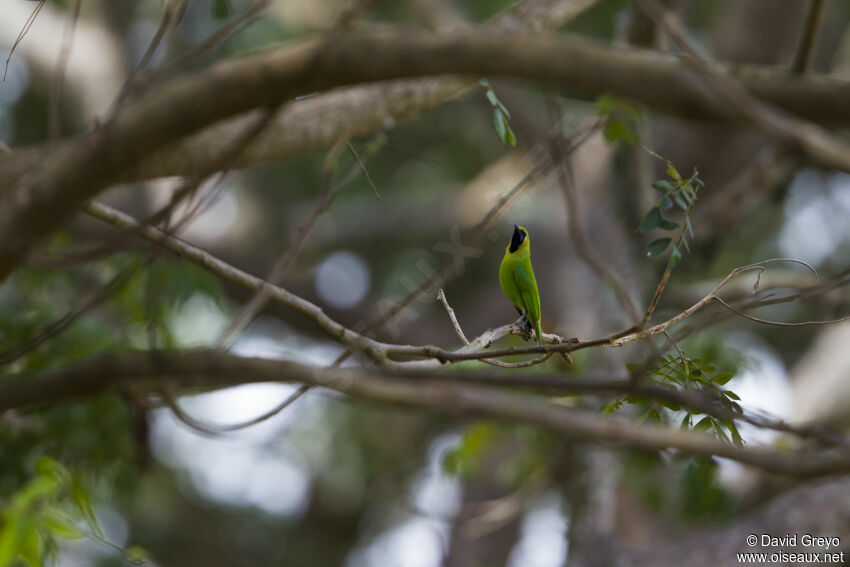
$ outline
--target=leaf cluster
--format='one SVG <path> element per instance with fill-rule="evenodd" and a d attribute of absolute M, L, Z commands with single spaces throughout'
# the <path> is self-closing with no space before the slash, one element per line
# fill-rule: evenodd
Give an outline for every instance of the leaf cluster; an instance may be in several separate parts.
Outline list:
<path fill-rule="evenodd" d="M 646 121 L 645 114 L 640 106 L 626 100 L 605 94 L 598 97 L 596 104 L 596 114 L 605 119 L 603 134 L 606 140 L 612 144 L 621 143 L 635 148 L 640 142 L 640 128 Z"/>
<path fill-rule="evenodd" d="M 660 237 L 650 242 L 647 248 L 647 256 L 653 258 L 662 255 L 672 243 L 672 251 L 669 261 L 670 269 L 675 268 L 682 259 L 681 246 L 690 251 L 687 236 L 694 237 L 690 216 L 693 207 L 696 202 L 699 189 L 704 187 L 704 183 L 698 176 L 696 169 L 690 177 L 685 178 L 670 161 L 663 158 L 654 152 L 648 150 L 654 157 L 665 161 L 668 179 L 657 180 L 650 185 L 662 194 L 644 217 L 637 230 L 643 235 L 657 229 L 672 232 L 673 236 Z M 677 206 L 682 212 L 681 221 L 677 222 L 664 217 L 664 212 L 672 209 Z"/>
<path fill-rule="evenodd" d="M 711 393 L 721 404 L 732 412 L 738 414 L 742 412 L 739 395 L 724 386 L 735 376 L 733 372 L 719 372 L 715 366 L 698 358 L 692 359 L 683 355 L 667 354 L 649 372 L 644 365 L 631 363 L 625 365 L 632 375 L 645 375 L 656 384 L 677 389 L 695 390 Z M 634 394 L 625 394 L 607 402 L 600 411 L 606 414 L 610 414 L 619 409 L 624 403 L 645 405 L 649 407 L 638 419 L 639 424 L 647 420 L 657 423 L 667 423 L 677 421 L 681 429 L 708 432 L 725 442 L 743 446 L 744 442 L 733 419 L 723 419 L 684 408 L 670 400 L 651 399 L 646 396 Z"/>
<path fill-rule="evenodd" d="M 48 457 L 41 457 L 35 462 L 33 477 L 5 502 L 0 520 L 0 567 L 7 567 L 21 560 L 32 567 L 40 567 L 48 562 L 56 562 L 59 541 L 90 537 L 122 553 L 124 559 L 135 564 L 144 564 L 146 553 L 137 547 L 122 549 L 106 542 L 101 528 L 97 520 L 86 483 L 78 472 L 69 470 L 58 462 Z"/>

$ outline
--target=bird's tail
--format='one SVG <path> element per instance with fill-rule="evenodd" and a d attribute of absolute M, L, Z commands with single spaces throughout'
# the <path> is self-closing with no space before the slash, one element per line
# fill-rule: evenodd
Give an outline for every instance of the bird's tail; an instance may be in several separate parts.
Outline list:
<path fill-rule="evenodd" d="M 537 343 L 538 345 L 542 345 L 542 333 L 541 324 L 540 320 L 536 320 L 538 321 L 535 321 L 535 331 Z"/>

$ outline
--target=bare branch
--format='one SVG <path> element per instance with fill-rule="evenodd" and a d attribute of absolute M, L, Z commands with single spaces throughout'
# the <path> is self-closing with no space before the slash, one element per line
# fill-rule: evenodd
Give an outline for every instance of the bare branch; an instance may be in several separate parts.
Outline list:
<path fill-rule="evenodd" d="M 69 16 L 69 21 L 63 33 L 62 48 L 56 65 L 50 97 L 50 105 L 48 111 L 48 139 L 52 142 L 58 139 L 61 134 L 60 115 L 62 94 L 67 66 L 71 50 L 77 21 L 79 17 L 82 0 L 75 0 L 72 10 Z"/>
<path fill-rule="evenodd" d="M 442 303 L 451 321 L 457 336 L 462 340 L 463 344 L 468 346 L 470 343 L 463 332 L 457 319 L 454 311 L 449 304 L 445 295 L 444 291 L 441 287 L 438 292 L 437 297 Z"/>
<path fill-rule="evenodd" d="M 681 23 L 673 12 L 665 9 L 655 0 L 638 0 L 645 11 L 668 32 L 680 47 L 687 53 L 690 61 L 710 88 L 741 115 L 765 132 L 784 140 L 797 144 L 811 156 L 829 166 L 850 172 L 850 145 L 831 135 L 826 129 L 799 118 L 779 108 L 759 99 L 746 86 L 727 73 L 687 36 Z"/>
<path fill-rule="evenodd" d="M 748 320 L 763 324 L 785 327 L 792 327 L 833 324 L 850 320 L 850 316 L 843 317 L 838 319 L 828 320 L 813 320 L 801 322 L 784 322 L 772 321 L 748 315 L 733 307 L 720 297 L 714 296 L 713 299 L 727 309 L 737 315 Z"/>
<path fill-rule="evenodd" d="M 806 22 L 792 67 L 792 71 L 799 74 L 805 74 L 810 70 L 815 56 L 817 45 L 817 41 L 822 25 L 826 4 L 826 0 L 810 0 L 810 7 Z"/>
<path fill-rule="evenodd" d="M 258 0 L 258 1 L 214 33 L 194 49 L 167 63 L 155 69 L 138 73 L 133 80 L 135 89 L 142 89 L 153 83 L 164 79 L 189 66 L 199 58 L 213 49 L 218 45 L 231 37 L 255 19 L 261 11 L 265 9 L 271 2 L 271 0 Z"/>
<path fill-rule="evenodd" d="M 457 383 L 440 377 L 387 374 L 360 368 L 323 369 L 286 361 L 239 357 L 216 351 L 191 351 L 187 352 L 132 352 L 102 356 L 66 369 L 34 375 L 17 375 L 0 381 L 0 411 L 94 395 L 127 387 L 155 389 L 165 381 L 183 389 L 216 388 L 250 382 L 294 382 L 336 390 L 352 396 L 395 405 L 404 405 L 532 424 L 569 436 L 579 442 L 602 443 L 651 451 L 671 449 L 694 455 L 724 457 L 777 474 L 806 478 L 839 474 L 850 472 L 850 455 L 831 452 L 806 452 L 805 456 L 756 446 L 740 447 L 724 443 L 704 434 L 645 425 L 614 417 L 602 417 L 593 412 L 568 407 L 538 398 L 471 383 Z"/>
<path fill-rule="evenodd" d="M 280 403 L 270 410 L 254 418 L 240 423 L 224 425 L 205 423 L 192 417 L 181 408 L 177 400 L 178 393 L 174 389 L 171 384 L 166 383 L 161 390 L 162 399 L 178 420 L 197 432 L 207 436 L 218 436 L 248 428 L 267 420 L 282 412 L 305 394 L 312 386 L 304 385 L 299 386 L 295 392 L 288 396 Z"/>
<path fill-rule="evenodd" d="M 21 43 L 38 16 L 38 15 L 45 4 L 47 0 L 39 0 L 37 5 L 33 10 L 33 11 L 27 19 L 12 46 L 5 62 L 5 67 L 3 77 L 3 81 L 5 81 L 9 65 L 11 58 L 19 44 Z"/>

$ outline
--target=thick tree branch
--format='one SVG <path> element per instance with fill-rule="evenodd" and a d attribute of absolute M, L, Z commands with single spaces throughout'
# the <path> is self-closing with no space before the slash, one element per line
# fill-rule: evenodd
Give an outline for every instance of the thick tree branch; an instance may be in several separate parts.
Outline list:
<path fill-rule="evenodd" d="M 185 352 L 131 352 L 101 356 L 62 370 L 40 374 L 10 376 L 0 382 L 0 411 L 88 396 L 129 388 L 136 390 L 156 389 L 164 384 L 183 389 L 216 388 L 252 382 L 293 382 L 332 389 L 352 396 L 397 405 L 406 405 L 466 415 L 474 415 L 538 425 L 569 436 L 580 442 L 603 443 L 645 450 L 672 449 L 695 455 L 724 457 L 775 473 L 799 477 L 816 477 L 850 472 L 850 455 L 838 453 L 807 453 L 804 458 L 797 454 L 779 452 L 762 447 L 739 447 L 721 442 L 705 434 L 638 424 L 615 417 L 602 417 L 595 413 L 568 407 L 536 397 L 509 392 L 489 386 L 459 383 L 439 377 L 394 374 L 359 368 L 319 368 L 286 361 L 239 357 L 216 351 L 189 351 Z"/>
<path fill-rule="evenodd" d="M 686 63 L 663 55 L 608 47 L 567 37 L 552 38 L 516 35 L 507 43 L 503 35 L 486 31 L 438 34 L 385 30 L 380 32 L 344 34 L 325 41 L 309 41 L 229 60 L 165 86 L 121 110 L 113 121 L 98 130 L 64 142 L 35 168 L 33 158 L 16 153 L 0 160 L 0 188 L 15 184 L 0 197 L 0 279 L 4 279 L 18 265 L 34 242 L 60 225 L 72 211 L 162 147 L 214 123 L 258 107 L 273 105 L 287 98 L 344 85 L 406 77 L 457 73 L 512 76 L 554 84 L 589 93 L 609 91 L 675 114 L 732 119 L 740 114 L 703 90 Z M 835 122 L 847 117 L 850 82 L 813 76 L 805 79 L 762 70 L 735 72 L 742 85 L 755 95 L 792 111 L 808 109 L 809 114 L 831 115 Z"/>

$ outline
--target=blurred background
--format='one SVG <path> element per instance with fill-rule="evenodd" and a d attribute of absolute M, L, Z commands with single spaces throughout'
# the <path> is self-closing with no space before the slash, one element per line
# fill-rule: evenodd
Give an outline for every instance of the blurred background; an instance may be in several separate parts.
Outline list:
<path fill-rule="evenodd" d="M 563 171 L 550 168 L 523 185 L 483 232 L 479 224 L 551 149 L 553 135 L 584 141 L 569 157 L 575 218 L 590 247 L 616 272 L 641 313 L 667 262 L 645 256 L 651 236 L 635 230 L 658 197 L 649 184 L 665 177 L 665 165 L 643 149 L 645 144 L 688 176 L 696 168 L 705 184 L 691 218 L 695 234 L 656 311 L 659 322 L 693 304 L 735 267 L 777 256 L 809 262 L 825 278 L 845 276 L 850 255 L 850 176 L 817 168 L 801 155 L 739 124 L 698 123 L 655 114 L 618 100 L 602 107 L 597 96 L 489 77 L 499 101 L 508 109 L 516 146 L 504 142 L 493 125 L 493 104 L 480 84 L 405 121 L 388 120 L 381 135 L 354 138 L 380 200 L 347 150 L 295 146 L 285 158 L 237 170 L 207 182 L 177 214 L 191 213 L 179 236 L 248 272 L 264 277 L 290 245 L 329 182 L 342 186 L 280 283 L 355 331 L 369 327 L 381 341 L 460 346 L 435 292 L 442 287 L 468 337 L 513 321 L 516 314 L 497 284 L 497 270 L 515 223 L 530 230 L 545 331 L 567 337 L 596 338 L 628 327 L 634 320 L 581 256 L 571 233 Z M 376 405 L 317 389 L 261 424 L 223 435 L 204 435 L 178 419 L 172 410 L 116 396 L 6 413 L 0 421 L 0 502 L 8 506 L 33 481 L 40 457 L 52 457 L 78 479 L 103 534 L 59 539 L 55 565 L 120 565 L 134 552 L 161 566 L 333 565 L 390 567 L 608 565 L 606 554 L 623 547 L 643 553 L 757 514 L 764 501 L 794 487 L 731 463 L 585 446 L 538 429 Z M 81 214 L 0 288 L 0 350 L 18 344 L 121 274 L 133 271 L 114 294 L 50 340 L 6 366 L 5 372 L 40 371 L 113 350 L 211 345 L 250 296 L 248 292 Z M 680 345 L 687 354 L 736 375 L 727 385 L 746 407 L 792 421 L 847 422 L 850 325 L 788 328 L 768 326 L 710 311 L 687 322 Z M 166 3 L 159 0 L 86 0 L 75 25 L 57 123 L 61 136 L 78 133 L 103 116 L 155 36 Z M 22 41 L 11 51 L 36 3 L 0 0 L 0 60 L 9 63 L 0 90 L 0 141 L 16 150 L 48 140 L 54 71 L 75 2 L 47 1 Z M 720 61 L 788 66 L 795 57 L 810 1 L 681 1 L 670 2 L 695 37 Z M 231 56 L 328 31 L 350 4 L 344 0 L 275 0 L 260 16 L 192 64 L 198 69 Z M 271 304 L 237 337 L 233 352 L 329 366 L 344 350 L 299 315 Z M 516 3 L 509 0 L 377 0 L 356 26 L 397 24 L 430 29 L 483 24 Z M 668 49 L 667 43 L 628 0 L 600 0 L 557 31 L 613 44 Z M 202 422 L 226 426 L 264 414 L 297 388 L 264 383 L 179 398 L 184 412 Z M 153 69 L 194 48 L 253 4 L 242 0 L 191 0 L 150 61 Z M 850 72 L 849 3 L 828 0 L 813 69 L 841 76 Z M 556 359 L 525 371 L 616 377 L 626 375 L 625 363 L 642 361 L 650 349 L 639 346 L 578 351 L 571 367 Z M 164 177 L 116 186 L 101 198 L 139 219 L 166 205 L 181 178 Z M 839 284 L 826 295 L 757 310 L 758 317 L 784 322 L 839 318 L 848 312 L 847 290 Z M 813 274 L 798 265 L 778 263 L 760 275 L 760 289 L 795 289 L 814 284 Z M 394 305 L 435 273 L 444 275 L 391 319 Z M 775 434 L 741 426 L 745 442 L 782 444 Z M 747 298 L 756 275 L 734 281 L 726 297 Z M 587 397 L 565 401 L 595 409 L 607 407 L 609 398 Z M 824 535 L 849 535 L 846 525 L 829 524 Z M 638 417 L 647 407 L 629 404 L 617 412 Z"/>

